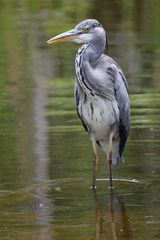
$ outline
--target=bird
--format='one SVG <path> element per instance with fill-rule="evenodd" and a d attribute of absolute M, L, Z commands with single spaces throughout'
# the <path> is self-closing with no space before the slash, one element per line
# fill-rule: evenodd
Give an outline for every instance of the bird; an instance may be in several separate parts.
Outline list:
<path fill-rule="evenodd" d="M 77 114 L 89 136 L 92 143 L 94 156 L 93 165 L 93 173 L 92 188 L 96 190 L 96 179 L 100 161 L 99 159 L 98 146 L 106 153 L 106 162 L 109 179 L 109 189 L 113 189 L 112 168 L 122 162 L 124 162 L 123 153 L 128 136 L 130 127 L 130 103 L 128 89 L 128 84 L 125 76 L 118 63 L 109 56 L 103 53 L 108 50 L 108 35 L 100 23 L 95 19 L 87 19 L 82 21 L 70 30 L 53 37 L 46 42 L 50 45 L 53 45 L 57 43 L 68 41 L 75 42 L 81 45 L 75 57 L 75 78 L 74 95 L 75 97 Z"/>

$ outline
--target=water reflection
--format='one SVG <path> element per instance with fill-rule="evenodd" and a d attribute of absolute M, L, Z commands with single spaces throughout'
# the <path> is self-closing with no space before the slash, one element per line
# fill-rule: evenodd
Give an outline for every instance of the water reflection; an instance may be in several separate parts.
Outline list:
<path fill-rule="evenodd" d="M 102 212 L 102 207 L 100 202 L 100 198 L 98 195 L 96 191 L 94 191 L 95 204 L 96 210 L 96 240 L 107 239 L 119 240 L 122 239 L 130 240 L 131 238 L 131 231 L 130 227 L 129 220 L 125 206 L 124 200 L 124 196 L 116 194 L 113 190 L 109 190 L 111 191 L 105 193 L 108 195 L 108 199 L 106 200 L 106 204 L 107 210 L 103 211 Z"/>
<path fill-rule="evenodd" d="M 50 199 L 48 193 L 50 189 L 50 184 L 45 184 L 49 179 L 49 164 L 48 141 L 48 121 L 46 117 L 46 111 L 45 107 L 47 103 L 48 89 L 45 80 L 46 76 L 44 76 L 44 67 L 43 70 L 41 66 L 43 63 L 44 59 L 48 57 L 47 53 L 43 51 L 36 56 L 36 60 L 33 56 L 32 60 L 34 64 L 33 80 L 35 81 L 36 87 L 34 90 L 33 107 L 35 130 L 34 136 L 35 138 L 34 144 L 35 156 L 36 156 L 35 160 L 35 174 L 34 181 L 42 184 L 42 188 L 36 190 L 36 198 L 37 200 L 35 212 L 35 224 L 38 228 L 33 235 L 33 239 L 38 240 L 48 240 L 52 238 L 52 234 L 49 230 L 50 226 L 50 222 L 52 221 L 51 211 L 53 203 L 53 199 Z M 51 71 L 47 71 L 48 77 Z M 45 65 L 48 70 L 48 65 Z"/>
<path fill-rule="evenodd" d="M 0 15 L 1 29 L 0 48 L 0 145 L 0 239 L 7 240 L 34 239 L 49 240 L 53 238 L 57 240 L 88 239 L 96 238 L 101 239 L 133 239 L 160 239 L 159 231 L 160 215 L 160 186 L 159 182 L 160 166 L 160 109 L 160 36 L 159 31 L 160 13 L 159 15 L 160 1 L 153 2 L 146 0 L 124 1 L 115 0 L 89 1 L 83 0 L 75 2 L 65 1 L 28 1 L 2 1 L 1 2 Z M 121 179 L 139 179 L 135 183 L 115 181 L 116 192 L 110 195 L 106 189 L 106 184 L 101 181 L 97 182 L 98 191 L 95 195 L 90 191 L 92 168 L 92 148 L 76 115 L 73 96 L 74 76 L 74 54 L 77 50 L 78 45 L 66 44 L 52 48 L 47 47 L 46 40 L 50 37 L 71 28 L 77 23 L 86 18 L 98 18 L 108 31 L 109 43 L 109 54 L 121 65 L 129 81 L 131 105 L 131 132 L 125 150 L 126 163 L 114 170 L 114 178 Z M 98 178 L 106 178 L 106 170 L 103 154 Z"/>

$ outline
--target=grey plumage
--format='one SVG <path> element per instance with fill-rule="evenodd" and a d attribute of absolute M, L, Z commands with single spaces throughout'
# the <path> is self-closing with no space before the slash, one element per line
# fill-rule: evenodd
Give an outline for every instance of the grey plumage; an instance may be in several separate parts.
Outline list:
<path fill-rule="evenodd" d="M 118 164 L 121 159 L 122 161 L 122 155 L 125 143 L 126 142 L 129 130 L 129 99 L 127 89 L 128 89 L 128 85 L 124 75 L 122 71 L 118 65 L 113 59 L 108 56 L 101 54 L 103 50 L 104 43 L 101 45 L 98 44 L 98 49 L 97 46 L 97 42 L 92 41 L 93 46 L 89 44 L 86 44 L 81 47 L 78 52 L 75 60 L 76 78 L 75 91 L 79 98 L 77 102 L 77 108 L 78 114 L 81 119 L 91 138 L 95 138 L 93 139 L 100 144 L 105 152 L 107 152 L 107 147 L 106 143 L 109 141 L 109 135 L 113 128 L 116 128 L 113 143 L 113 147 L 117 148 L 112 160 L 112 165 Z M 92 103 L 95 99 L 97 102 L 97 98 L 101 98 L 101 102 L 102 100 L 107 107 L 106 101 L 112 106 L 113 114 L 105 128 L 102 131 L 107 133 L 102 136 L 97 137 L 97 134 L 87 121 L 87 117 L 84 117 L 83 110 L 88 103 L 88 101 L 93 104 L 90 106 L 94 106 L 94 103 Z M 89 25 L 94 26 L 98 25 L 97 21 L 91 20 L 86 20 L 79 24 L 77 28 L 84 27 Z M 90 120 L 92 121 L 94 114 L 94 107 L 91 112 Z M 108 125 L 112 126 L 108 132 L 107 127 Z M 103 121 L 107 120 L 102 114 Z M 94 55 L 94 61 L 92 61 L 92 55 Z M 89 115 L 90 111 L 88 110 L 87 114 Z M 108 112 L 110 111 L 110 106 Z M 101 114 L 103 111 L 101 109 Z M 105 42 L 105 39 L 102 40 Z"/>
<path fill-rule="evenodd" d="M 123 156 L 122 156 L 125 144 L 129 133 L 130 123 L 130 106 L 128 94 L 128 85 L 125 77 L 119 65 L 110 57 L 103 54 L 104 50 L 107 45 L 107 41 L 106 34 L 101 24 L 97 20 L 89 19 L 81 22 L 73 29 L 65 33 L 59 35 L 49 40 L 48 43 L 51 44 L 55 42 L 68 40 L 77 42 L 78 43 L 86 43 L 77 52 L 75 62 L 75 70 L 76 74 L 75 83 L 75 95 L 77 111 L 85 129 L 88 133 L 92 141 L 95 158 L 94 165 L 98 165 L 99 161 L 96 147 L 96 143 L 106 152 L 109 165 L 110 187 L 112 187 L 112 176 L 111 165 L 116 165 L 123 160 Z M 93 183 L 93 188 L 95 188 L 95 181 L 97 168 L 94 166 Z"/>

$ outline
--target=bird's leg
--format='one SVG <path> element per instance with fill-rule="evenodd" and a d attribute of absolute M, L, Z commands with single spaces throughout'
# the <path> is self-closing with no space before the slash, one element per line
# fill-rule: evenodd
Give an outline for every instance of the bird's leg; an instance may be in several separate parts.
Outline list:
<path fill-rule="evenodd" d="M 112 189 L 113 188 L 112 179 L 112 152 L 110 152 L 109 155 L 108 163 L 109 171 L 109 188 Z"/>
<path fill-rule="evenodd" d="M 98 156 L 96 144 L 94 140 L 92 140 L 93 152 L 94 152 L 93 167 L 93 175 L 92 188 L 95 189 L 96 187 L 96 177 L 99 166 L 99 156 Z"/>
<path fill-rule="evenodd" d="M 109 139 L 109 145 L 108 158 L 107 162 L 109 171 L 109 189 L 112 189 L 113 188 L 112 179 L 112 147 L 113 135 L 111 132 Z"/>

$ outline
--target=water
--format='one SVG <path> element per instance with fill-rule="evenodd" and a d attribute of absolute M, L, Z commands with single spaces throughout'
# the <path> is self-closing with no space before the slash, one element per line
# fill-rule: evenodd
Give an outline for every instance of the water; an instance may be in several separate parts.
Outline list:
<path fill-rule="evenodd" d="M 105 239 L 138 239 L 143 240 L 160 239 L 160 185 L 159 181 L 160 167 L 160 69 L 160 48 L 159 17 L 160 2 L 153 3 L 147 0 L 141 1 L 113 1 L 73 2 L 48 1 L 2 1 L 0 12 L 0 28 L 1 32 L 0 45 L 0 85 L 1 89 L 0 102 L 0 239 L 7 240 L 36 239 L 40 240 Z M 105 163 L 105 155 L 100 152 L 101 160 L 100 170 L 98 176 L 96 193 L 91 190 L 92 162 L 93 155 L 90 141 L 84 131 L 79 120 L 76 115 L 73 96 L 74 76 L 74 56 L 78 46 L 70 42 L 52 47 L 46 46 L 46 41 L 51 37 L 72 27 L 81 20 L 91 16 L 100 20 L 109 33 L 109 55 L 116 59 L 123 69 L 127 77 L 130 88 L 131 112 L 131 129 L 125 150 L 125 164 L 113 169 L 114 183 L 114 192 L 109 192 Z"/>

